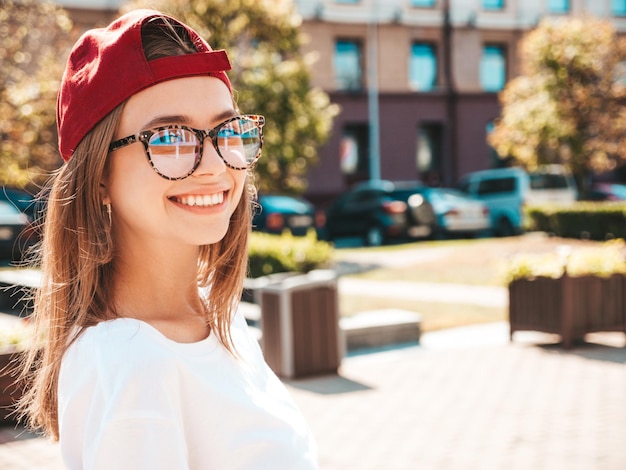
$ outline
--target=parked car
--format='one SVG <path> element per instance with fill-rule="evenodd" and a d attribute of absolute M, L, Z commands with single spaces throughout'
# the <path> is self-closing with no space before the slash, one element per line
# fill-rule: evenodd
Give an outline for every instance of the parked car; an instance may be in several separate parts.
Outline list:
<path fill-rule="evenodd" d="M 493 229 L 496 235 L 507 236 L 522 232 L 522 208 L 524 204 L 551 202 L 571 203 L 579 197 L 574 180 L 561 166 L 552 165 L 535 172 L 529 173 L 520 168 L 506 168 L 487 170 L 469 173 L 460 180 L 458 187 L 464 193 L 483 202 L 489 209 Z"/>
<path fill-rule="evenodd" d="M 34 231 L 31 222 L 26 215 L 9 202 L 0 199 L 0 259 L 4 261 L 18 261 L 22 259 L 25 250 L 32 245 L 34 238 Z"/>
<path fill-rule="evenodd" d="M 34 221 L 36 214 L 36 209 L 37 203 L 33 195 L 23 190 L 4 186 L 0 188 L 0 201 L 6 201 L 28 216 L 29 220 Z"/>
<path fill-rule="evenodd" d="M 377 246 L 395 240 L 401 240 L 410 237 L 427 237 L 431 235 L 432 227 L 435 216 L 428 202 L 422 198 L 410 198 L 424 187 L 419 182 L 394 182 L 383 180 L 365 182 L 357 185 L 340 196 L 326 212 L 326 238 L 330 240 L 345 237 L 361 237 L 367 246 Z"/>
<path fill-rule="evenodd" d="M 491 226 L 489 211 L 486 205 L 480 201 L 469 197 L 460 191 L 449 188 L 425 188 L 419 193 L 410 198 L 424 197 L 431 206 L 436 217 L 436 222 L 433 226 L 433 236 L 437 238 L 452 236 L 475 236 L 488 233 Z"/>
<path fill-rule="evenodd" d="M 259 205 L 255 213 L 253 220 L 253 230 L 275 234 L 280 234 L 287 231 L 296 236 L 302 236 L 307 234 L 311 230 L 316 230 L 316 211 L 314 206 L 309 202 L 304 199 L 283 195 L 259 195 L 257 201 Z"/>
<path fill-rule="evenodd" d="M 588 195 L 588 199 L 596 201 L 619 201 L 626 200 L 626 185 L 622 184 L 608 183 L 596 183 L 591 186 Z"/>

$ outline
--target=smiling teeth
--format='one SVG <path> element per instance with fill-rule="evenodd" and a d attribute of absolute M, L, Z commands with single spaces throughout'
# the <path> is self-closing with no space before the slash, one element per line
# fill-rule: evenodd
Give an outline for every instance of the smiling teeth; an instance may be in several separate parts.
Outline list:
<path fill-rule="evenodd" d="M 190 206 L 194 206 L 207 207 L 217 205 L 222 203 L 224 199 L 224 192 L 208 195 L 195 195 L 185 196 L 175 199 L 180 203 Z"/>

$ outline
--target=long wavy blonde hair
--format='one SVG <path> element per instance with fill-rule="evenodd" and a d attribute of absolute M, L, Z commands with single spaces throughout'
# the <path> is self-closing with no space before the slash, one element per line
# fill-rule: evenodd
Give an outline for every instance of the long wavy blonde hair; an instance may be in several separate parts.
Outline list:
<path fill-rule="evenodd" d="M 35 261 L 41 270 L 41 285 L 34 293 L 34 310 L 31 318 L 37 339 L 19 366 L 20 378 L 27 389 L 18 404 L 17 414 L 29 427 L 43 432 L 55 440 L 59 438 L 57 387 L 62 358 L 69 345 L 86 328 L 116 316 L 110 305 L 114 272 L 115 241 L 111 234 L 109 219 L 104 210 L 98 188 L 107 170 L 108 148 L 118 125 L 123 108 L 123 103 L 102 120 L 78 145 L 72 157 L 51 179 L 41 244 L 38 248 Z M 198 283 L 200 287 L 211 286 L 208 294 L 206 320 L 218 338 L 231 353 L 235 353 L 230 334 L 230 321 L 240 299 L 247 267 L 248 236 L 251 228 L 253 187 L 249 177 L 246 189 L 231 219 L 230 227 L 222 241 L 201 247 L 198 262 Z M 165 56 L 195 52 L 195 48 L 182 28 L 169 24 L 165 18 L 146 26 L 143 33 L 144 47 L 148 61 Z"/>

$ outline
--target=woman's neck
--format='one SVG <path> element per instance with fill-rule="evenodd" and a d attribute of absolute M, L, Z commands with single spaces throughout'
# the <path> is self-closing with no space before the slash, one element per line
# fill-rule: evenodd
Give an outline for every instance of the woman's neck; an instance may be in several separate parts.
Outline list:
<path fill-rule="evenodd" d="M 198 341 L 209 334 L 206 320 L 204 303 L 200 296 L 197 281 L 197 265 L 198 249 L 194 247 L 186 247 L 180 250 L 150 250 L 148 246 L 142 244 L 142 247 L 119 251 L 114 261 L 115 275 L 113 286 L 114 312 L 117 316 L 135 318 L 149 323 L 171 339 L 182 342 Z"/>

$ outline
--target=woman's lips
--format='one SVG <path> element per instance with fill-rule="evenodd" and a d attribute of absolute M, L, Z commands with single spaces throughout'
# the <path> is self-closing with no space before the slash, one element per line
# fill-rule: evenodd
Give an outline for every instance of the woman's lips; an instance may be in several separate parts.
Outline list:
<path fill-rule="evenodd" d="M 225 192 L 222 191 L 217 193 L 209 194 L 197 194 L 195 195 L 191 194 L 187 195 L 175 196 L 170 197 L 171 200 L 180 204 L 192 207 L 208 207 L 215 206 L 221 204 L 224 200 Z"/>

